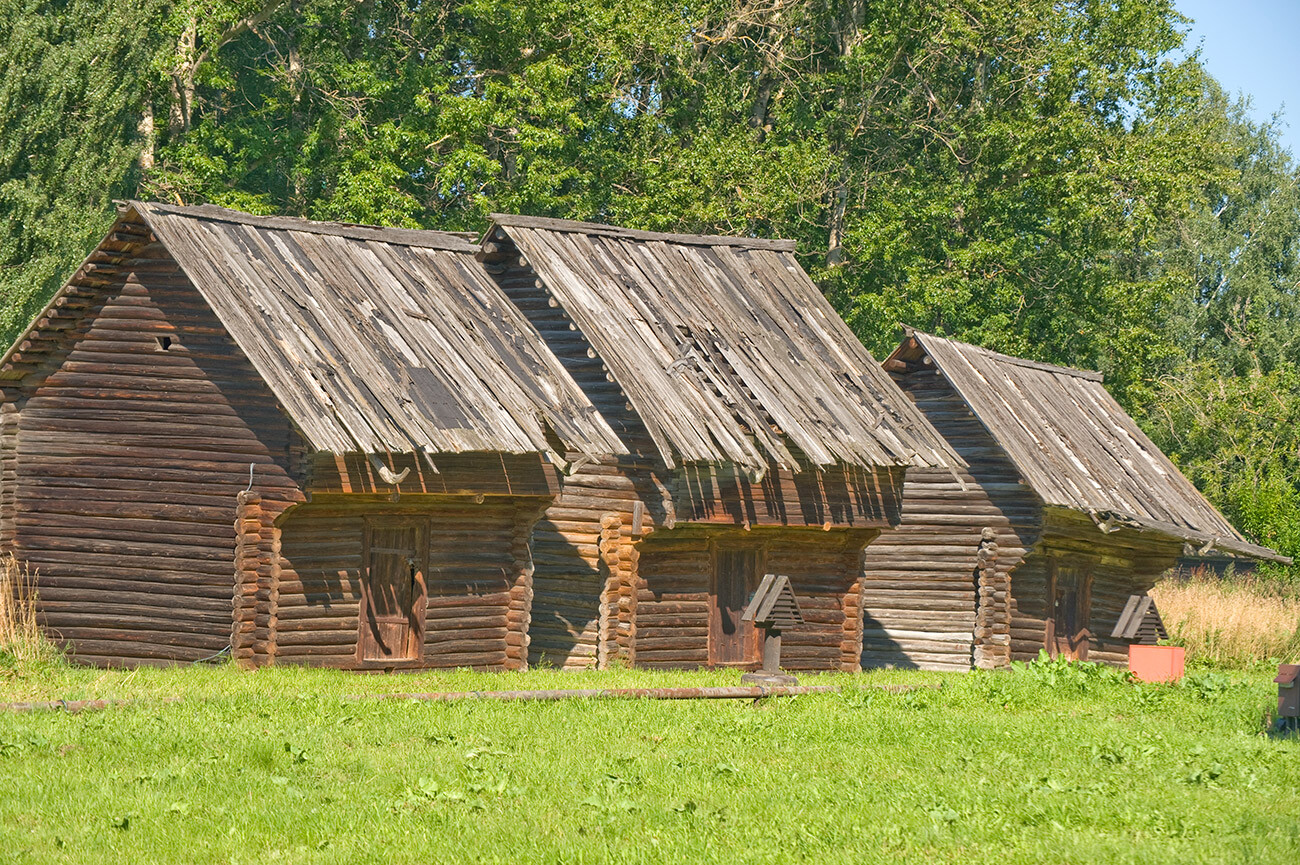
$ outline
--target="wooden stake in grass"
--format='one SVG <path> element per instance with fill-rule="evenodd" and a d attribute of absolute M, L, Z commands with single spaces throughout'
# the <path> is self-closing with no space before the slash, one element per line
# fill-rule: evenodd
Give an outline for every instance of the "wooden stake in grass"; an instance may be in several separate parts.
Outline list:
<path fill-rule="evenodd" d="M 38 624 L 36 611 L 37 597 L 36 578 L 24 564 L 20 564 L 11 554 L 0 557 L 0 664 L 17 666 L 56 660 L 60 655 L 59 651 L 46 637 Z"/>

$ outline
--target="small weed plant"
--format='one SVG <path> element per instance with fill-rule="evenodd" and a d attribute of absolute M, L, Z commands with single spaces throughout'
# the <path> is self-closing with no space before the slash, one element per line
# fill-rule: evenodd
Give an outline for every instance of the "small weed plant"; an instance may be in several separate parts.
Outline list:
<path fill-rule="evenodd" d="M 0 557 L 0 674 L 16 674 L 24 670 L 59 662 L 62 654 L 46 637 L 39 625 L 36 612 L 37 592 L 35 575 L 11 555 Z"/>
<path fill-rule="evenodd" d="M 1040 650 L 1037 660 L 1028 663 L 1016 661 L 1010 665 L 1013 673 L 1029 677 L 1051 688 L 1070 689 L 1084 694 L 1100 686 L 1127 681 L 1127 673 L 1117 668 L 1106 665 L 1084 661 L 1072 661 L 1062 657 L 1053 658 L 1044 650 Z"/>

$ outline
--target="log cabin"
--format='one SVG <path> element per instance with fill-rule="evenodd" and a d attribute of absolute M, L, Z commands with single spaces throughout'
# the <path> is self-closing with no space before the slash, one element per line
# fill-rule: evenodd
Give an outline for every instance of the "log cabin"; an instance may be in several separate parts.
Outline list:
<path fill-rule="evenodd" d="M 1183 554 L 1185 545 L 1255 559 L 1289 562 L 1274 551 L 1247 541 L 1192 485 L 1107 392 L 1098 373 L 1038 363 L 912 330 L 883 364 L 898 385 L 964 459 L 956 473 L 920 468 L 907 472 L 900 527 L 866 550 L 862 666 L 937 669 L 1002 668 L 1014 660 L 1032 660 L 1043 649 L 1052 655 L 1121 664 L 1127 661 L 1127 643 L 1110 635 L 1130 595 L 1143 595 Z"/>
<path fill-rule="evenodd" d="M 531 659 L 570 669 L 626 664 L 645 667 L 758 666 L 759 644 L 755 628 L 739 617 L 765 572 L 790 577 L 806 626 L 783 635 L 783 665 L 790 669 L 857 670 L 861 660 L 862 549 L 899 518 L 904 471 L 960 465 L 949 446 L 892 383 L 798 265 L 792 241 L 656 233 L 559 220 L 497 215 L 483 242 L 482 260 L 627 446 L 629 453 L 595 461 L 569 453 L 560 495 L 535 527 Z"/>
<path fill-rule="evenodd" d="M 358 668 L 455 667 L 520 668 L 526 665 L 531 588 L 530 532 L 559 489 L 554 460 L 571 454 L 596 463 L 627 452 L 620 439 L 477 260 L 478 245 L 456 234 L 258 217 L 210 206 L 178 207 L 125 203 L 110 232 L 0 362 L 0 545 L 36 574 L 40 620 L 79 662 L 106 665 L 176 663 L 231 655 L 248 666 L 286 663 Z"/>

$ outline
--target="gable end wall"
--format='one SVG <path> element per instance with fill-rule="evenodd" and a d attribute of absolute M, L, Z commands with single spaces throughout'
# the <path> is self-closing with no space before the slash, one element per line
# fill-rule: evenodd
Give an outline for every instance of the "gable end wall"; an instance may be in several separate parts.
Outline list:
<path fill-rule="evenodd" d="M 8 393 L 13 399 L 0 432 L 12 438 L 13 453 L 3 461 L 5 539 L 18 558 L 38 574 L 41 612 L 52 634 L 69 645 L 78 661 L 113 665 L 197 660 L 223 651 L 231 642 L 237 495 L 249 485 L 249 466 L 254 465 L 253 489 L 265 495 L 264 507 L 273 511 L 301 498 L 291 472 L 301 445 L 278 404 L 195 289 L 158 243 L 142 248 L 98 294 L 80 319 L 41 331 L 40 365 Z M 169 349 L 159 347 L 163 336 L 174 341 Z"/>
<path fill-rule="evenodd" d="M 1040 536 L 1042 513 L 1036 496 L 1020 482 L 1019 474 L 947 381 L 935 371 L 891 374 L 902 389 L 969 465 L 966 470 L 910 469 L 906 473 L 901 521 L 896 529 L 887 529 L 865 552 L 863 649 L 862 666 L 940 669 L 999 668 L 1009 663 L 1014 594 L 1010 589 L 1011 575 Z"/>

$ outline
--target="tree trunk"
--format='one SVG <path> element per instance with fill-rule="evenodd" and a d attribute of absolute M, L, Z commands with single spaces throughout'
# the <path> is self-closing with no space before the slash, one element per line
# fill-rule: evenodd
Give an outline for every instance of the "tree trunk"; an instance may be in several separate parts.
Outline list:
<path fill-rule="evenodd" d="M 139 166 L 146 172 L 154 168 L 157 140 L 154 110 L 152 101 L 146 97 L 141 118 L 138 125 L 138 131 L 141 138 L 141 149 L 139 159 Z"/>

